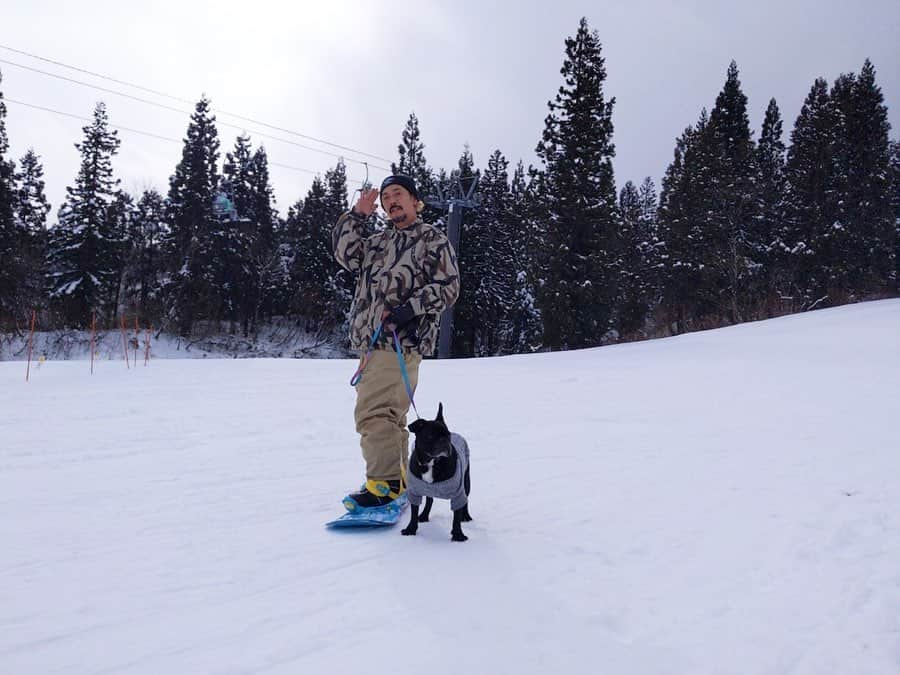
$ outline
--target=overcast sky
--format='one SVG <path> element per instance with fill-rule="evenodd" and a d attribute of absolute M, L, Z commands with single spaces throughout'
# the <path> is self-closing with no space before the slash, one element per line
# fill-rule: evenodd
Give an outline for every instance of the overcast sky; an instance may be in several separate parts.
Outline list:
<path fill-rule="evenodd" d="M 81 139 L 85 121 L 17 105 L 14 100 L 90 119 L 96 101 L 106 101 L 111 123 L 163 137 L 159 139 L 120 130 L 122 145 L 114 164 L 123 186 L 133 194 L 152 186 L 164 193 L 178 159 L 193 103 L 205 92 L 216 108 L 393 161 L 409 112 L 417 113 L 430 166 L 452 169 L 467 142 L 480 168 L 497 148 L 514 164 L 520 159 L 533 164 L 549 101 L 560 87 L 565 38 L 574 34 L 583 15 L 599 33 L 608 71 L 605 94 L 617 98 L 613 114 L 616 186 L 651 176 L 658 185 L 672 156 L 676 136 L 696 121 L 703 106 L 712 109 L 732 58 L 737 61 L 756 139 L 768 99 L 776 97 L 785 121 L 785 142 L 814 79 L 822 75 L 831 83 L 841 72 L 858 72 L 867 56 L 873 61 L 889 110 L 893 138 L 900 136 L 900 14 L 899 0 L 761 0 L 736 4 L 713 0 L 675 2 L 630 0 L 530 2 L 345 2 L 341 0 L 306 2 L 156 0 L 152 2 L 14 0 L 3 2 L 0 45 L 159 91 L 190 102 L 156 96 L 0 48 L 0 68 L 12 157 L 18 160 L 30 146 L 42 157 L 54 215 L 78 170 L 79 156 L 73 144 Z M 219 112 L 219 127 L 223 158 L 242 128 L 250 133 L 254 146 L 265 145 L 270 161 L 295 168 L 271 168 L 280 213 L 306 194 L 313 173 L 326 171 L 344 154 L 351 179 L 362 180 L 366 169 L 352 159 L 385 162 L 239 120 Z M 159 102 L 186 112 L 171 111 L 23 69 L 21 65 Z M 259 131 L 324 151 L 316 152 L 260 135 Z M 372 168 L 370 178 L 379 181 L 386 172 Z"/>

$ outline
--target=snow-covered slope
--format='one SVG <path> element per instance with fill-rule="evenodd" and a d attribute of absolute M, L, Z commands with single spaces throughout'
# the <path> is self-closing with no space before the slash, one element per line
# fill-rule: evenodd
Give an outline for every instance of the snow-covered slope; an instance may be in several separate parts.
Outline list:
<path fill-rule="evenodd" d="M 322 523 L 341 512 L 340 497 L 364 478 L 352 417 L 354 392 L 347 384 L 356 364 L 346 360 L 161 360 L 127 371 L 123 362 L 102 361 L 91 377 L 87 361 L 47 362 L 24 383 L 25 363 L 0 363 L 0 672 L 18 675 L 61 673 L 190 674 L 388 672 L 452 673 L 890 674 L 900 670 L 900 303 L 892 299 L 668 339 L 571 353 L 424 363 L 416 399 L 426 417 L 443 401 L 448 425 L 468 438 L 472 451 L 472 516 L 466 544 L 449 542 L 450 508 L 442 502 L 414 539 L 389 532 L 327 532 Z"/>

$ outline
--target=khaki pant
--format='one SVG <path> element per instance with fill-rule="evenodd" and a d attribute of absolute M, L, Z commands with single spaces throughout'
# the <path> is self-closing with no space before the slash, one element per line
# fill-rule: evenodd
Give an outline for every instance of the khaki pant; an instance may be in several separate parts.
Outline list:
<path fill-rule="evenodd" d="M 406 428 L 406 417 L 410 404 L 396 353 L 385 349 L 374 349 L 357 387 L 357 399 L 354 416 L 363 456 L 366 463 L 366 477 L 373 480 L 395 480 L 401 477 L 401 456 L 404 467 L 408 465 L 408 442 L 409 434 Z M 405 354 L 405 362 L 411 386 L 414 392 L 418 379 L 418 371 L 422 358 L 418 353 Z"/>

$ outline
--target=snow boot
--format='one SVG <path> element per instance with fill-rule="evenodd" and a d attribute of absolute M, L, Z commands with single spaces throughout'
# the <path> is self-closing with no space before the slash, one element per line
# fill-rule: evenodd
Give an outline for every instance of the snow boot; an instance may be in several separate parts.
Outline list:
<path fill-rule="evenodd" d="M 343 499 L 343 505 L 350 512 L 360 509 L 372 508 L 385 506 L 393 502 L 406 492 L 400 480 L 378 481 L 369 479 L 357 492 L 350 494 Z"/>

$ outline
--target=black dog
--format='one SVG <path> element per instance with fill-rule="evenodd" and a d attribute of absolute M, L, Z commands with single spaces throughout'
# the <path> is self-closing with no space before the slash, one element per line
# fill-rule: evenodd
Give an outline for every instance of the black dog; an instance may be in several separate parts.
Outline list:
<path fill-rule="evenodd" d="M 402 530 L 402 535 L 417 535 L 418 523 L 428 521 L 434 498 L 450 499 L 454 515 L 451 533 L 452 541 L 467 541 L 460 524 L 472 520 L 468 510 L 468 497 L 470 490 L 469 447 L 463 437 L 449 431 L 443 419 L 442 405 L 440 403 L 437 418 L 433 421 L 418 419 L 408 426 L 415 435 L 415 444 L 410 460 L 407 491 L 411 508 L 411 517 L 408 526 Z M 426 506 L 420 515 L 419 508 L 422 496 L 426 497 Z"/>

